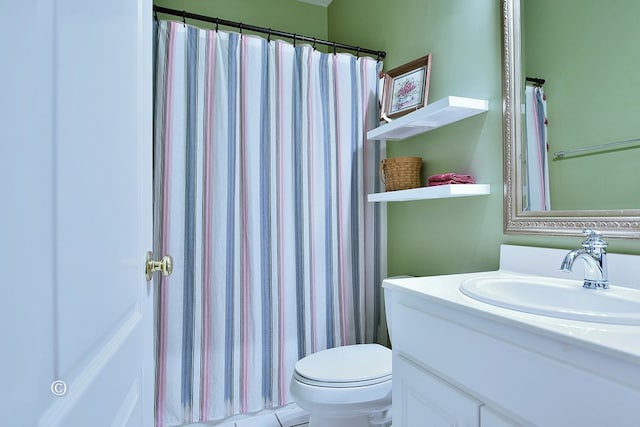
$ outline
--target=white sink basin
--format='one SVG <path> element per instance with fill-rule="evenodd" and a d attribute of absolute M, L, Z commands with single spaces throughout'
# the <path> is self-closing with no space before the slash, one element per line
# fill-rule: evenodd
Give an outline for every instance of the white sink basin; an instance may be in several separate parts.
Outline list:
<path fill-rule="evenodd" d="M 493 305 L 518 311 L 560 318 L 611 324 L 640 325 L 640 291 L 616 286 L 605 290 L 584 289 L 581 281 L 529 276 L 514 276 L 479 277 L 466 280 L 460 286 L 460 291 L 469 297 Z"/>

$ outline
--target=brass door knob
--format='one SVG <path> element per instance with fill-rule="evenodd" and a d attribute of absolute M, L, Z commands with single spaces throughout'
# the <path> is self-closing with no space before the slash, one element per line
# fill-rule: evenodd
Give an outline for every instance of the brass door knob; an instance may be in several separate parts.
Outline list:
<path fill-rule="evenodd" d="M 160 271 L 163 276 L 167 276 L 171 274 L 173 270 L 173 258 L 169 255 L 165 255 L 161 260 L 157 261 L 153 261 L 153 253 L 150 251 L 147 252 L 145 267 L 145 276 L 147 281 L 150 281 L 152 277 L 152 273 L 156 271 Z"/>

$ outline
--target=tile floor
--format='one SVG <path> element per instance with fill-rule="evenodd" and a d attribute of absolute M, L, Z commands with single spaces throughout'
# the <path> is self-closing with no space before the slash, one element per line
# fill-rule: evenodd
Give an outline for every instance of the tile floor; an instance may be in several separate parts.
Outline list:
<path fill-rule="evenodd" d="M 277 427 L 304 427 L 308 426 L 308 422 L 309 416 L 307 412 L 300 408 L 295 404 L 291 404 L 284 407 L 271 411 L 266 411 L 250 416 L 239 416 L 228 419 L 220 423 L 196 423 L 183 426 L 184 427 Z"/>

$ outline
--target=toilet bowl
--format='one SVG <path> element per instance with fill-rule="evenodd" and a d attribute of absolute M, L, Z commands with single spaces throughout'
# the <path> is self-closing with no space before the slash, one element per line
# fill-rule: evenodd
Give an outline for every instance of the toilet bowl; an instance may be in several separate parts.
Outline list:
<path fill-rule="evenodd" d="M 310 413 L 309 427 L 352 427 L 389 426 L 391 422 L 392 368 L 392 350 L 378 344 L 357 344 L 328 349 L 307 356 L 297 362 L 291 382 L 290 389 L 293 400 L 302 408 Z M 391 297 L 385 288 L 385 304 L 389 329 L 391 325 L 390 307 Z"/>
<path fill-rule="evenodd" d="M 388 425 L 390 418 L 392 384 L 391 361 L 391 350 L 378 344 L 358 344 L 324 350 L 307 356 L 296 363 L 290 389 L 294 401 L 301 407 L 310 413 L 309 427 L 368 427 L 372 425 Z"/>

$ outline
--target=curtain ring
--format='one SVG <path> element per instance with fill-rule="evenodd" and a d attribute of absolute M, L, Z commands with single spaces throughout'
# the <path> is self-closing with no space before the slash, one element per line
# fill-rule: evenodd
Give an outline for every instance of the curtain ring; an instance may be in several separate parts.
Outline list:
<path fill-rule="evenodd" d="M 186 29 L 186 21 L 185 12 L 183 9 L 182 14 L 182 19 L 183 25 Z"/>
<path fill-rule="evenodd" d="M 357 57 L 359 60 L 360 55 L 360 51 L 362 49 L 359 47 L 357 47 L 356 55 L 356 59 Z"/>
<path fill-rule="evenodd" d="M 239 23 L 239 30 L 241 37 L 243 33 L 243 23 Z"/>
<path fill-rule="evenodd" d="M 158 21 L 158 16 L 157 11 L 154 7 L 153 16 L 154 14 L 154 19 L 157 23 Z"/>
<path fill-rule="evenodd" d="M 219 19 L 220 18 L 216 17 L 215 26 L 215 31 L 218 32 L 219 26 Z"/>
<path fill-rule="evenodd" d="M 317 40 L 314 36 L 313 40 L 312 49 L 315 50 L 316 48 L 316 42 Z"/>
<path fill-rule="evenodd" d="M 270 43 L 271 41 L 272 29 L 270 28 L 268 29 L 268 33 L 267 42 Z"/>
<path fill-rule="evenodd" d="M 336 55 L 336 42 L 334 42 L 333 45 L 333 54 Z"/>
<path fill-rule="evenodd" d="M 297 36 L 294 32 L 293 37 L 293 46 L 295 49 L 296 45 L 296 40 Z"/>

